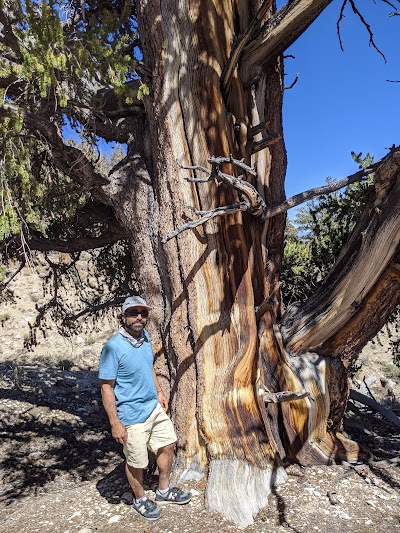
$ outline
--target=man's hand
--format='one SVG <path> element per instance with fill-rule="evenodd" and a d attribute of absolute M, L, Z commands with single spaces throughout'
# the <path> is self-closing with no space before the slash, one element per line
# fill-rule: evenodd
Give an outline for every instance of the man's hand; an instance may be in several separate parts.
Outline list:
<path fill-rule="evenodd" d="M 111 425 L 111 430 L 113 438 L 120 444 L 124 445 L 127 439 L 127 430 L 125 426 L 119 421 Z"/>
<path fill-rule="evenodd" d="M 167 412 L 168 408 L 168 401 L 162 391 L 160 391 L 162 390 L 158 391 L 158 400 L 162 407 L 165 412 Z"/>

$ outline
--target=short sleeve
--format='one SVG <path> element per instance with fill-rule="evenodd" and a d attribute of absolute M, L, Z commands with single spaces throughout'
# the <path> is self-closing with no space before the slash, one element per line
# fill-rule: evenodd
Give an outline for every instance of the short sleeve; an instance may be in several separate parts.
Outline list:
<path fill-rule="evenodd" d="M 98 375 L 99 379 L 110 380 L 115 380 L 117 376 L 118 364 L 118 360 L 115 351 L 107 344 L 103 348 L 101 353 L 99 365 L 99 373 Z"/>

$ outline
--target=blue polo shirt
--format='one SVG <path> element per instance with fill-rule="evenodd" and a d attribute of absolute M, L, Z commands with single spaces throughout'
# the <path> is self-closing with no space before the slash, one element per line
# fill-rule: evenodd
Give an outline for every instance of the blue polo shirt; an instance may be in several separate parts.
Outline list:
<path fill-rule="evenodd" d="M 148 334 L 144 329 L 144 341 L 139 347 L 135 347 L 122 335 L 118 333 L 111 337 L 102 349 L 99 366 L 99 378 L 106 380 L 115 380 L 114 391 L 118 416 L 124 426 L 144 422 L 155 408 L 158 402 L 158 398 L 153 376 L 153 354 Z"/>

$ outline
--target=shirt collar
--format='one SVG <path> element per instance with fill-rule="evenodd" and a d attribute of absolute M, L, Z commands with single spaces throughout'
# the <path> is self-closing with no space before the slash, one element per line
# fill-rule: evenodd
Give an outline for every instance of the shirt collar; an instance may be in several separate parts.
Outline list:
<path fill-rule="evenodd" d="M 140 337 L 136 338 L 131 335 L 127 332 L 123 326 L 121 326 L 119 330 L 119 332 L 133 347 L 137 348 L 141 346 L 145 340 L 145 337 L 143 333 Z"/>

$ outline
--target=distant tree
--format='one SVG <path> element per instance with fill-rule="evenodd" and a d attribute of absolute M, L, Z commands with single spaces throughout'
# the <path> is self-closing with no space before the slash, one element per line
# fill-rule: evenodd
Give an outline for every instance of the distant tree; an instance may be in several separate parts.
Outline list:
<path fill-rule="evenodd" d="M 329 194 L 325 194 L 308 202 L 297 210 L 293 219 L 287 223 L 286 239 L 282 269 L 282 293 L 284 302 L 287 306 L 297 300 L 303 300 L 309 297 L 313 292 L 324 280 L 333 266 L 363 210 L 373 198 L 374 189 L 373 184 L 373 174 L 371 173 L 366 181 L 349 185 L 343 192 L 336 191 Z M 374 159 L 368 152 L 364 157 L 352 153 L 353 158 L 362 168 L 366 169 L 373 165 Z M 332 183 L 331 179 L 327 177 L 326 184 Z"/>
<path fill-rule="evenodd" d="M 152 336 L 158 365 L 170 390 L 171 412 L 179 432 L 176 472 L 187 478 L 207 473 L 207 496 L 210 507 L 245 526 L 266 502 L 272 484 L 284 475 L 281 465 L 284 458 L 304 464 L 330 463 L 336 459 L 357 460 L 359 448 L 340 433 L 348 388 L 348 370 L 351 360 L 384 323 L 399 299 L 400 183 L 400 151 L 394 147 L 382 161 L 337 184 L 285 201 L 286 154 L 282 129 L 283 53 L 313 22 L 332 0 L 291 0 L 278 11 L 273 0 L 179 2 L 159 0 L 0 0 L 1 62 L 0 85 L 3 103 L 0 112 L 2 216 L 0 223 L 4 254 L 20 257 L 22 266 L 31 249 L 76 254 L 83 250 L 117 246 L 123 241 L 128 247 L 134 276 L 124 284 L 121 264 L 114 264 L 115 299 L 106 296 L 98 305 L 115 304 L 132 288 L 145 295 L 155 309 Z M 355 182 L 375 170 L 373 194 L 327 277 L 308 299 L 283 311 L 280 286 L 286 210 L 317 195 Z M 94 154 L 100 140 L 123 144 L 127 154 L 107 172 L 99 167 Z M 354 2 L 343 1 L 340 19 L 348 3 L 366 26 Z M 85 142 L 68 141 L 70 129 Z"/>

